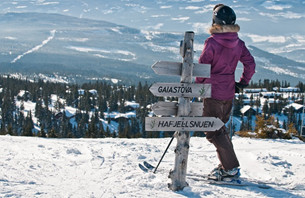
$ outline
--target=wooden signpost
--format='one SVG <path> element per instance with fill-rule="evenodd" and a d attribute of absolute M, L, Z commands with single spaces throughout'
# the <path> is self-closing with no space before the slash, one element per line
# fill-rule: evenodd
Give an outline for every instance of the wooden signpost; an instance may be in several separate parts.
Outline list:
<path fill-rule="evenodd" d="M 219 118 L 209 117 L 149 117 L 147 118 L 146 119 L 145 128 L 150 130 L 147 131 L 214 131 L 218 130 L 222 127 L 223 123 Z"/>
<path fill-rule="evenodd" d="M 177 140 L 177 145 L 175 151 L 175 164 L 174 169 L 170 171 L 169 178 L 171 178 L 172 182 L 169 186 L 171 190 L 176 191 L 181 190 L 188 185 L 186 181 L 186 175 L 190 136 L 189 131 L 214 131 L 220 129 L 224 124 L 220 119 L 211 117 L 201 117 L 204 108 L 202 103 L 191 103 L 189 98 L 200 97 L 204 98 L 211 97 L 211 85 L 207 84 L 192 84 L 192 77 L 195 76 L 209 78 L 210 76 L 210 65 L 204 64 L 194 64 L 193 61 L 194 52 L 193 48 L 194 34 L 193 32 L 186 32 L 184 39 L 181 43 L 180 49 L 180 53 L 183 58 L 183 63 L 163 61 L 159 61 L 152 65 L 152 68 L 156 74 L 165 75 L 172 75 L 181 76 L 180 83 L 156 83 L 149 89 L 155 96 L 163 96 L 178 97 L 178 102 L 157 102 L 152 108 L 156 115 L 167 116 L 177 116 L 175 117 L 145 117 L 145 131 L 176 131 L 175 136 Z"/>
<path fill-rule="evenodd" d="M 206 98 L 211 96 L 211 85 L 209 84 L 199 84 L 179 83 L 156 83 L 151 86 L 150 91 L 156 96 L 162 96 L 181 97 L 202 97 Z"/>
<path fill-rule="evenodd" d="M 158 61 L 152 65 L 152 68 L 156 74 L 162 75 L 181 76 L 183 63 L 176 62 L 162 61 Z M 203 67 L 203 64 L 192 63 L 193 65 L 193 72 L 192 76 L 199 77 L 209 77 L 210 75 L 210 65 L 205 65 L 207 66 Z"/>

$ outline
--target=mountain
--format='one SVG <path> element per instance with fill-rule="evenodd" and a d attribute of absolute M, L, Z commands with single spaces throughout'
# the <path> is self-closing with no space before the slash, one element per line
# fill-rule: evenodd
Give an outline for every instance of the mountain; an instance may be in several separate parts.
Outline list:
<path fill-rule="evenodd" d="M 278 55 L 286 57 L 292 59 L 296 61 L 305 63 L 305 49 L 297 49 L 295 50 L 284 52 L 279 53 Z"/>
<path fill-rule="evenodd" d="M 36 73 L 50 73 L 55 72 L 61 75 L 83 75 L 83 78 L 116 78 L 126 82 L 131 82 L 136 83 L 140 80 L 145 80 L 152 81 L 158 78 L 152 71 L 150 67 L 154 62 L 161 59 L 165 56 L 169 57 L 174 55 L 170 51 L 174 41 L 178 43 L 182 37 L 178 34 L 162 33 L 147 39 L 153 33 L 147 32 L 142 32 L 136 29 L 101 21 L 83 19 L 55 14 L 31 13 L 8 13 L 0 16 L 1 26 L 5 26 L 7 29 L 1 33 L 2 37 L 1 41 L 2 45 L 0 58 L 1 62 L 1 72 L 18 72 L 27 74 Z M 177 57 L 179 55 L 177 47 Z"/>
<path fill-rule="evenodd" d="M 304 173 L 305 161 L 305 150 L 304 143 L 299 140 L 270 140 L 233 137 L 233 144 L 241 166 L 241 177 L 251 180 L 253 184 L 258 181 L 268 183 L 271 189 L 262 189 L 251 186 L 242 187 L 238 186 L 224 186 L 210 185 L 203 182 L 193 180 L 187 177 L 189 186 L 178 192 L 174 192 L 168 189 L 167 184 L 172 181 L 168 178 L 169 170 L 174 168 L 175 152 L 174 154 L 175 144 L 171 145 L 156 174 L 146 173 L 139 169 L 138 164 L 147 161 L 154 165 L 156 165 L 168 143 L 169 138 L 155 139 L 120 139 L 116 138 L 94 139 L 54 139 L 26 137 L 0 136 L 0 173 L 0 197 L 116 197 L 120 198 L 133 197 L 188 197 L 192 198 L 205 197 L 249 197 L 305 197 Z M 187 170 L 187 174 L 207 174 L 217 165 L 218 161 L 214 146 L 203 138 L 192 137 L 190 141 L 190 147 Z"/>
<path fill-rule="evenodd" d="M 257 48 L 258 47 L 250 46 L 249 47 L 251 53 L 255 58 L 256 63 L 257 65 L 256 69 L 256 73 L 254 76 L 253 80 L 266 79 L 274 79 L 285 80 L 294 84 L 295 84 L 299 81 L 303 82 L 305 79 L 305 63 L 302 63 L 294 61 L 284 57 L 267 52 Z"/>
<path fill-rule="evenodd" d="M 271 0 L 250 1 L 230 0 L 217 1 L 213 0 L 186 0 L 182 1 L 174 0 L 152 0 L 148 1 L 134 0 L 113 0 L 108 2 L 92 0 L 76 0 L 72 1 L 68 0 L 53 1 L 47 0 L 33 0 L 29 1 L 19 0 L 1 0 L 0 5 L 0 13 L 4 14 L 9 12 L 24 13 L 31 12 L 59 14 L 69 16 L 86 19 L 102 20 L 130 27 L 147 31 L 176 32 L 184 32 L 192 29 L 197 34 L 206 32 L 206 28 L 211 25 L 212 8 L 219 3 L 223 3 L 230 6 L 234 9 L 237 16 L 237 22 L 241 27 L 242 38 L 249 44 L 273 53 L 279 53 L 298 50 L 305 49 L 305 29 L 303 28 L 305 24 L 305 19 L 304 10 L 305 2 L 298 0 L 283 0 L 279 1 Z"/>
<path fill-rule="evenodd" d="M 184 32 L 167 32 L 156 30 L 148 30 L 120 25 L 110 22 L 51 13 L 23 12 L 14 13 L 8 12 L 0 15 L 0 25 L 6 29 L 0 29 L 0 39 L 1 43 L 0 54 L 0 70 L 2 74 L 13 73 L 19 73 L 33 79 L 40 74 L 62 76 L 70 80 L 68 82 L 75 82 L 79 83 L 90 80 L 115 79 L 115 81 L 120 81 L 126 84 L 134 84 L 140 81 L 146 81 L 150 83 L 158 81 L 163 82 L 179 81 L 179 77 L 159 76 L 154 74 L 150 67 L 155 62 L 160 60 L 181 62 L 182 58 L 179 54 L 179 43 L 183 38 Z M 256 58 L 257 66 L 257 72 L 253 79 L 256 80 L 265 78 L 286 80 L 294 84 L 304 80 L 304 63 L 300 63 L 286 59 L 282 62 L 283 57 L 261 50 L 255 44 L 255 48 L 252 44 L 251 51 Z M 203 33 L 196 33 L 194 47 L 196 51 L 194 61 L 196 63 L 203 47 L 204 40 L 210 35 Z M 236 79 L 238 80 L 242 72 L 240 65 L 236 73 Z M 240 33 L 241 38 L 247 40 L 247 35 Z"/>

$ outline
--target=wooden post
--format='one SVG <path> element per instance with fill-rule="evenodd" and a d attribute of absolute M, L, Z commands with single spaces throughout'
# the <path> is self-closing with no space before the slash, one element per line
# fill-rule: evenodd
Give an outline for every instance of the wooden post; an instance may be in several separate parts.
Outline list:
<path fill-rule="evenodd" d="M 209 117 L 195 117 L 201 114 L 203 108 L 193 109 L 199 106 L 195 103 L 190 104 L 190 97 L 201 97 L 205 98 L 211 96 L 211 85 L 206 84 L 202 85 L 195 84 L 191 84 L 193 76 L 208 78 L 210 77 L 211 66 L 206 64 L 193 64 L 193 58 L 194 52 L 193 48 L 194 34 L 193 32 L 186 32 L 184 39 L 181 43 L 180 48 L 180 53 L 183 58 L 183 62 L 177 62 L 159 61 L 153 64 L 152 68 L 156 74 L 181 76 L 180 84 L 178 83 L 156 83 L 149 89 L 155 96 L 170 96 L 179 97 L 178 102 L 178 106 L 176 107 L 177 103 L 159 102 L 152 107 L 156 115 L 160 115 L 171 116 L 169 117 L 145 117 L 145 130 L 150 131 L 176 131 L 174 137 L 177 138 L 177 145 L 175 151 L 175 164 L 174 169 L 170 171 L 169 176 L 173 182 L 169 184 L 169 188 L 174 191 L 183 190 L 184 187 L 188 186 L 186 179 L 187 165 L 189 149 L 190 137 L 189 131 L 199 130 L 208 131 L 214 131 L 220 129 L 224 124 L 219 118 Z M 176 115 L 176 117 L 172 117 L 172 115 Z"/>
<path fill-rule="evenodd" d="M 190 135 L 188 131 L 178 131 L 174 134 L 176 134 L 177 141 L 177 145 L 175 151 L 175 161 L 174 170 L 170 170 L 169 177 L 172 181 L 172 183 L 168 185 L 171 190 L 176 191 L 183 190 L 184 187 L 188 186 L 188 183 L 186 181 L 187 163 L 189 150 Z M 183 63 L 181 73 L 181 83 L 192 83 L 193 67 L 193 59 L 194 53 L 193 46 L 194 36 L 194 32 L 186 32 L 185 35 L 184 40 L 181 44 L 180 49 L 180 53 L 183 58 Z M 184 117 L 189 116 L 191 111 L 190 98 L 180 97 L 178 103 L 178 108 L 177 117 Z"/>

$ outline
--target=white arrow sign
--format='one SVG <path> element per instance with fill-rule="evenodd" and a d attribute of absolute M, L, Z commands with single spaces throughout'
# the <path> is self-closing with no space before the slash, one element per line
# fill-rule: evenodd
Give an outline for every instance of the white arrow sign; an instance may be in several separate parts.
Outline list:
<path fill-rule="evenodd" d="M 165 102 L 159 101 L 161 102 L 158 102 L 152 106 L 152 109 L 155 115 L 171 116 L 175 116 L 177 115 L 178 107 L 178 103 L 176 102 Z M 201 102 L 192 102 L 194 103 L 190 103 L 191 107 L 191 111 L 189 116 L 202 116 L 203 112 L 203 103 Z"/>
<path fill-rule="evenodd" d="M 155 83 L 149 89 L 153 95 L 158 96 L 163 96 L 182 97 L 201 97 L 206 98 L 211 97 L 211 85 L 209 84 L 199 84 L 179 83 Z"/>
<path fill-rule="evenodd" d="M 152 65 L 152 68 L 156 74 L 163 75 L 170 75 L 179 76 L 181 75 L 182 67 L 182 63 L 180 62 L 159 61 L 158 61 Z M 210 73 L 211 67 L 209 64 L 200 64 L 194 63 L 193 66 L 193 76 L 196 77 L 201 77 L 208 78 L 210 77 Z"/>
<path fill-rule="evenodd" d="M 215 131 L 220 129 L 224 124 L 219 118 L 211 117 L 146 117 L 145 120 L 145 130 L 148 131 Z"/>

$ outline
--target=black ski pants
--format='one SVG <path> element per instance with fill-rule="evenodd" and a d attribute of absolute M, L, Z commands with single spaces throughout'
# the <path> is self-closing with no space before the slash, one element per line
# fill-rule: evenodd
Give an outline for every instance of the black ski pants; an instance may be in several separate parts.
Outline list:
<path fill-rule="evenodd" d="M 222 127 L 222 128 L 214 132 L 205 132 L 207 140 L 212 143 L 213 143 L 216 148 L 216 153 L 217 151 L 218 158 L 222 166 L 225 170 L 230 170 L 234 168 L 239 167 L 239 163 L 234 150 L 233 145 L 231 141 L 228 133 L 225 126 Z M 230 115 L 232 108 L 232 100 L 218 100 L 210 98 L 206 98 L 205 100 L 204 98 L 204 105 L 203 116 L 206 117 L 217 117 L 223 121 L 225 123 L 229 121 Z"/>

